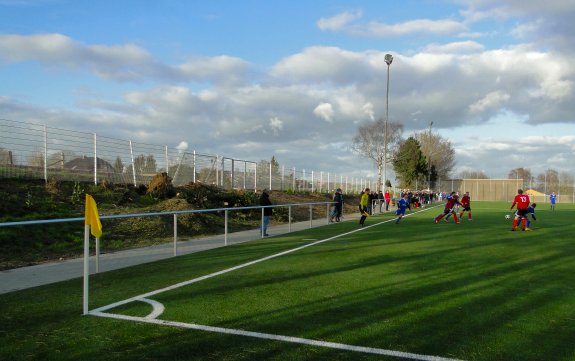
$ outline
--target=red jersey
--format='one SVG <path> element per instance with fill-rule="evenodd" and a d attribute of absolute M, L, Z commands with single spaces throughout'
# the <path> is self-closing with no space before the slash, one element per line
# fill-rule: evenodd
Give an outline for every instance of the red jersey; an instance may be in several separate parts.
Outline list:
<path fill-rule="evenodd" d="M 469 207 L 470 205 L 470 197 L 466 195 L 464 195 L 461 199 L 461 205 L 465 208 Z"/>
<path fill-rule="evenodd" d="M 517 194 L 514 199 L 514 200 L 511 208 L 512 210 L 517 203 L 517 209 L 526 209 L 528 208 L 530 203 L 530 199 L 528 195 L 524 194 Z"/>
<path fill-rule="evenodd" d="M 457 204 L 461 205 L 461 203 L 454 197 L 449 199 L 448 200 L 445 207 L 447 209 L 451 209 Z"/>

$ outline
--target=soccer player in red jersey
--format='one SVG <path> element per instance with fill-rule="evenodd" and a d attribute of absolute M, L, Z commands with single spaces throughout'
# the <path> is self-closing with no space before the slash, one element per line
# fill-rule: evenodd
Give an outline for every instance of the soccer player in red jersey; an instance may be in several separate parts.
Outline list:
<path fill-rule="evenodd" d="M 463 197 L 462 197 L 460 202 L 462 206 L 462 209 L 460 213 L 459 218 L 462 219 L 463 215 L 463 214 L 466 210 L 468 213 L 468 220 L 471 221 L 472 219 L 471 209 L 470 204 L 470 197 L 469 192 L 466 192 Z"/>
<path fill-rule="evenodd" d="M 454 219 L 455 223 L 460 223 L 458 219 L 457 215 L 453 210 L 454 206 L 458 204 L 462 205 L 459 201 L 456 192 L 452 192 L 450 198 L 448 199 L 444 209 L 444 212 L 436 217 L 435 219 L 435 223 L 437 223 L 445 216 L 451 213 L 453 214 Z"/>
<path fill-rule="evenodd" d="M 519 218 L 521 218 L 521 222 L 523 231 L 525 231 L 526 227 L 526 221 L 528 212 L 528 208 L 530 204 L 530 199 L 527 194 L 523 194 L 523 190 L 519 189 L 510 208 L 512 210 L 517 204 L 517 211 L 514 218 L 512 231 L 516 231 L 517 226 Z"/>

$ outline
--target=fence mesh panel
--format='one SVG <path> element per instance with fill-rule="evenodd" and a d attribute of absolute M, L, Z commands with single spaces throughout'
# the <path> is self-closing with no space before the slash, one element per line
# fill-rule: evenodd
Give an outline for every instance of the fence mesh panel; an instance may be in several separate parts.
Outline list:
<path fill-rule="evenodd" d="M 256 162 L 194 152 L 184 152 L 161 145 L 155 145 L 105 137 L 92 133 L 48 127 L 44 125 L 0 119 L 0 178 L 50 179 L 99 183 L 105 182 L 139 185 L 147 185 L 156 174 L 165 172 L 171 177 L 174 185 L 179 186 L 194 182 L 216 185 L 226 189 L 260 189 L 267 188 L 284 191 L 332 193 L 338 187 L 348 194 L 357 194 L 367 187 L 375 191 L 376 183 L 375 179 L 356 177 L 352 175 L 313 170 L 298 169 L 264 161 Z M 473 200 L 510 201 L 519 189 L 526 187 L 522 179 L 455 179 L 436 181 L 435 192 L 469 191 Z M 539 187 L 541 192 L 531 195 L 534 201 L 546 203 L 552 186 L 558 195 L 559 202 L 575 202 L 575 189 L 572 178 L 567 177 L 562 183 L 560 178 L 553 183 L 547 181 Z M 400 190 L 392 187 L 392 194 L 398 197 Z"/>

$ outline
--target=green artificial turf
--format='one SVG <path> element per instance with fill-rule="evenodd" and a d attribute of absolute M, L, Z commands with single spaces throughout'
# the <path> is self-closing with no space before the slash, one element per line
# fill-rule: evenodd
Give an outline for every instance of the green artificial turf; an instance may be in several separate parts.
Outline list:
<path fill-rule="evenodd" d="M 328 241 L 149 297 L 165 306 L 161 320 L 234 329 L 463 360 L 574 360 L 575 356 L 575 245 L 573 241 L 575 206 L 562 204 L 554 213 L 541 203 L 531 232 L 511 232 L 511 222 L 503 217 L 510 212 L 508 203 L 474 202 L 473 221 L 466 221 L 434 224 L 433 219 L 443 208 L 415 210 L 398 224 L 386 222 L 394 217 L 388 214 L 369 217 L 363 230 L 351 221 L 189 255 L 91 276 L 90 308 L 94 309 L 162 288 L 333 237 Z M 401 358 L 196 330 L 82 315 L 82 279 L 0 295 L 0 360 L 397 360 Z M 136 301 L 105 312 L 143 317 L 153 310 L 149 304 Z"/>

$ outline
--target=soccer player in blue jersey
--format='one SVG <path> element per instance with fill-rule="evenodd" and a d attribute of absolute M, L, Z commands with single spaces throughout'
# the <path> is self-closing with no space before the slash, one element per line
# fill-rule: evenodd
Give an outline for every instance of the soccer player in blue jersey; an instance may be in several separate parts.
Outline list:
<path fill-rule="evenodd" d="M 536 219 L 535 213 L 536 203 L 533 203 L 527 208 L 527 212 L 525 215 L 526 220 L 526 224 L 525 231 L 531 231 L 530 227 L 531 221 L 528 217 L 530 214 L 533 220 L 537 220 Z"/>
<path fill-rule="evenodd" d="M 556 200 L 557 200 L 557 196 L 554 191 L 549 196 L 550 204 L 550 208 L 553 212 L 555 210 Z"/>
<path fill-rule="evenodd" d="M 398 216 L 395 223 L 398 224 L 402 218 L 405 214 L 407 208 L 410 208 L 409 197 L 409 196 L 406 192 L 398 202 L 398 208 L 396 211 L 396 215 Z"/>

